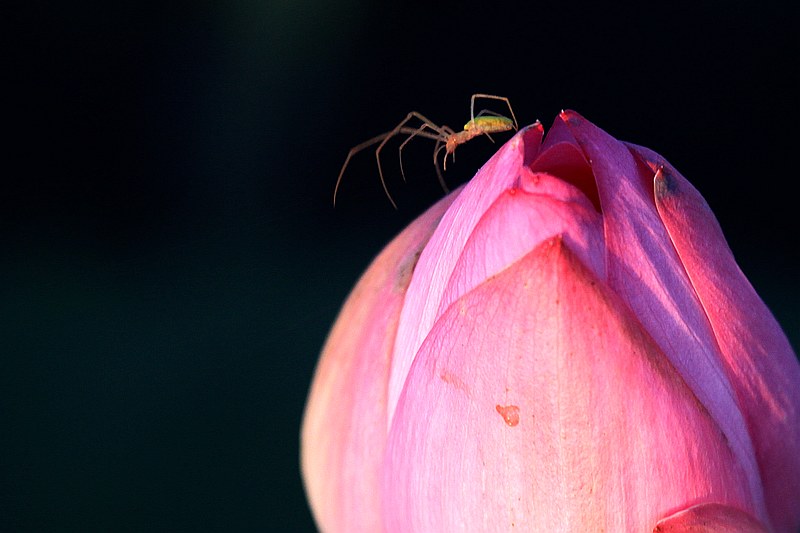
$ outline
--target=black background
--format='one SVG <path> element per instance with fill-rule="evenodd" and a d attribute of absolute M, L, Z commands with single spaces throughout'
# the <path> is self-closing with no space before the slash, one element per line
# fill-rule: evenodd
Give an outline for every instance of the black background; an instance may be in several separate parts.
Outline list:
<path fill-rule="evenodd" d="M 797 18 L 763 2 L 670 3 L 666 6 L 560 2 L 503 3 L 320 1 L 174 2 L 161 7 L 139 2 L 5 4 L 3 160 L 0 200 L 0 304 L 3 357 L 0 361 L 0 530 L 312 531 L 313 523 L 303 495 L 298 466 L 298 432 L 305 397 L 319 349 L 343 299 L 371 258 L 391 237 L 440 196 L 426 140 L 415 141 L 407 150 L 408 185 L 399 180 L 393 147 L 385 158 L 387 181 L 401 209 L 394 211 L 382 193 L 371 152 L 353 160 L 334 211 L 330 201 L 334 182 L 349 147 L 392 127 L 411 109 L 457 129 L 466 122 L 470 94 L 484 92 L 509 96 L 521 124 L 541 119 L 547 128 L 561 108 L 573 108 L 614 136 L 658 150 L 701 190 L 717 215 L 743 269 L 798 347 L 797 210 L 793 188 L 797 186 Z M 460 150 L 446 177 L 453 186 L 468 179 L 497 146 L 478 139 Z"/>

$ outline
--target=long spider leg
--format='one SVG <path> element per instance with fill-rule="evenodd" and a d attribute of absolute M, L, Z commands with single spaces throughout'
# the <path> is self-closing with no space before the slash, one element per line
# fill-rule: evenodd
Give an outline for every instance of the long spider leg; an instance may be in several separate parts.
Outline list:
<path fill-rule="evenodd" d="M 403 148 L 414 138 L 420 136 L 436 140 L 441 143 L 441 134 L 431 134 L 423 130 L 431 127 L 429 123 L 424 122 L 421 126 L 412 133 L 410 135 L 400 146 L 398 151 L 399 157 L 399 162 L 402 178 L 405 182 L 407 181 L 405 176 L 403 164 L 402 153 Z"/>
<path fill-rule="evenodd" d="M 488 115 L 489 116 L 493 116 L 497 117 L 506 118 L 508 118 L 501 114 L 488 109 L 482 109 L 476 116 L 475 114 L 475 118 L 479 118 L 479 117 Z"/>
<path fill-rule="evenodd" d="M 444 142 L 445 142 L 444 148 L 447 150 L 443 159 L 444 163 L 444 170 L 446 170 L 447 155 L 451 153 L 453 155 L 452 160 L 454 161 L 455 146 L 456 147 L 466 141 L 462 140 L 464 130 L 456 132 L 450 128 L 444 125 L 443 130 L 445 130 L 448 135 Z M 451 152 L 447 149 L 447 141 L 451 141 L 455 138 L 454 143 L 453 151 Z"/>
<path fill-rule="evenodd" d="M 438 152 L 444 149 L 446 150 L 443 159 L 443 167 L 445 172 L 446 170 L 447 157 L 448 153 L 446 149 L 448 145 L 444 144 L 442 146 L 435 151 L 434 160 L 438 154 Z M 453 153 L 453 162 L 454 160 L 454 150 Z"/>
<path fill-rule="evenodd" d="M 443 126 L 442 129 L 447 135 L 442 141 L 443 145 L 440 149 L 446 149 L 445 155 L 443 159 L 444 165 L 444 169 L 446 172 L 447 153 L 447 141 L 455 137 L 457 138 L 457 134 L 454 130 L 447 126 Z M 435 149 L 434 161 L 437 159 L 436 154 L 438 154 L 439 149 Z M 456 142 L 456 145 L 460 144 L 460 142 Z"/>
<path fill-rule="evenodd" d="M 354 147 L 349 151 L 345 161 L 341 169 L 337 179 L 334 191 L 333 200 L 334 207 L 335 207 L 337 194 L 345 171 L 352 157 L 353 156 L 372 145 L 382 141 L 393 133 L 390 131 L 376 136 Z"/>
<path fill-rule="evenodd" d="M 394 129 L 390 131 L 386 138 L 380 143 L 375 152 L 376 161 L 382 186 L 388 198 L 395 210 L 399 209 L 388 190 L 385 179 L 382 172 L 382 168 L 380 158 L 380 152 L 386 144 L 388 140 L 398 134 L 406 123 L 414 117 L 413 113 L 409 113 Z"/>
<path fill-rule="evenodd" d="M 434 149 L 433 158 L 438 180 L 443 189 L 445 193 L 449 193 L 450 191 L 446 184 L 440 167 L 438 161 L 438 154 L 441 150 L 445 148 L 446 146 L 442 140 L 438 138 L 436 146 Z M 445 156 L 445 164 L 446 162 L 446 154 Z"/>
<path fill-rule="evenodd" d="M 333 203 L 335 207 L 338 190 L 340 186 L 346 169 L 352 157 L 365 149 L 394 135 L 398 134 L 414 134 L 418 130 L 410 127 L 401 127 L 397 133 L 393 130 L 378 135 L 368 140 L 361 143 L 350 150 L 341 169 L 336 182 L 333 197 Z M 421 132 L 416 135 L 435 140 L 441 137 L 437 134 L 431 134 L 427 132 Z"/>
<path fill-rule="evenodd" d="M 489 94 L 478 93 L 472 95 L 471 100 L 471 119 L 474 120 L 474 107 L 475 99 L 478 98 L 492 99 L 502 101 L 506 103 L 512 116 L 514 123 L 514 129 L 517 130 L 519 129 L 517 120 L 515 116 L 509 100 L 507 97 L 503 97 Z"/>
<path fill-rule="evenodd" d="M 387 134 L 378 147 L 375 152 L 376 160 L 382 185 L 390 201 L 396 210 L 397 206 L 390 194 L 383 175 L 380 159 L 380 153 L 384 146 L 385 146 L 389 139 L 402 132 L 406 123 L 413 118 L 416 118 L 427 125 L 433 130 L 437 132 L 443 132 L 441 128 L 418 112 L 412 111 L 392 130 Z"/>
<path fill-rule="evenodd" d="M 455 147 L 473 138 L 476 132 L 470 130 L 470 134 L 461 131 L 456 132 L 447 126 L 439 126 L 416 111 L 412 111 L 391 130 L 374 137 L 352 148 L 348 154 L 337 178 L 334 193 L 334 207 L 340 185 L 345 171 L 352 157 L 369 146 L 377 144 L 375 155 L 382 186 L 386 195 L 393 207 L 397 210 L 397 205 L 390 193 L 382 171 L 382 166 L 380 158 L 381 151 L 391 138 L 401 134 L 410 136 L 403 141 L 398 150 L 400 169 L 403 180 L 406 180 L 402 159 L 402 150 L 412 139 L 418 136 L 436 141 L 433 153 L 433 158 L 439 182 L 445 192 L 449 192 L 442 173 L 438 158 L 439 153 L 444 149 L 443 166 L 446 172 L 447 155 L 452 154 L 455 161 Z M 504 101 L 509 108 L 514 122 L 514 130 L 519 128 L 508 98 L 480 93 L 472 94 L 471 105 L 471 121 L 475 121 L 474 110 L 474 103 L 477 98 L 483 98 Z M 501 117 L 504 116 L 488 109 L 484 109 L 479 112 L 478 117 L 486 115 Z M 417 127 L 407 126 L 408 121 L 415 118 L 423 124 Z M 485 134 L 493 142 L 492 137 L 485 131 L 479 131 L 478 134 Z"/>

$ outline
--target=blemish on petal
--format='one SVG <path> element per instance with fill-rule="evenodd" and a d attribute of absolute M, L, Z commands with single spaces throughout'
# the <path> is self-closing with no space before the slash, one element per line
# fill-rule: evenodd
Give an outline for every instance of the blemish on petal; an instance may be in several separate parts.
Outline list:
<path fill-rule="evenodd" d="M 668 169 L 661 167 L 656 170 L 654 178 L 654 188 L 655 196 L 657 200 L 665 198 L 670 195 L 677 194 L 678 192 L 678 183 L 671 174 Z"/>
<path fill-rule="evenodd" d="M 519 412 L 519 407 L 515 405 L 508 405 L 506 406 L 496 405 L 496 410 L 503 418 L 506 424 L 511 427 L 518 425 L 520 419 Z"/>
<path fill-rule="evenodd" d="M 396 280 L 395 287 L 398 291 L 403 292 L 407 289 L 415 269 L 424 247 L 424 246 L 414 251 L 412 254 L 407 255 L 403 261 L 401 262 L 396 274 Z"/>
<path fill-rule="evenodd" d="M 469 394 L 469 389 L 465 382 L 455 375 L 446 371 L 444 371 L 439 374 L 439 376 L 442 381 L 467 394 Z"/>
<path fill-rule="evenodd" d="M 562 110 L 559 117 L 570 125 L 577 126 L 581 125 L 581 121 L 582 117 L 575 112 L 571 110 Z"/>

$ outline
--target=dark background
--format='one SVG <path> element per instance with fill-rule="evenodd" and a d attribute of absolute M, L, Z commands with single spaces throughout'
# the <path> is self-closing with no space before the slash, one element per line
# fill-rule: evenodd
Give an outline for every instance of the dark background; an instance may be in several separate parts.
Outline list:
<path fill-rule="evenodd" d="M 502 3 L 321 1 L 175 2 L 162 6 L 126 1 L 75 5 L 38 1 L 4 4 L 3 165 L 0 199 L 0 326 L 3 354 L 0 363 L 0 530 L 312 531 L 298 470 L 298 433 L 305 397 L 319 349 L 343 299 L 371 258 L 391 237 L 440 196 L 426 140 L 408 147 L 409 184 L 400 182 L 393 147 L 385 159 L 387 181 L 401 209 L 394 211 L 382 193 L 371 153 L 352 161 L 334 211 L 330 202 L 334 182 L 349 147 L 393 126 L 411 109 L 458 129 L 466 122 L 470 94 L 484 92 L 509 96 L 521 124 L 541 119 L 547 128 L 561 108 L 573 108 L 614 136 L 658 150 L 700 189 L 718 216 L 740 264 L 797 347 L 800 343 L 797 270 L 797 127 L 796 18 L 760 1 L 627 6 L 596 1 L 591 8 L 570 2 Z M 446 176 L 452 186 L 467 180 L 496 147 L 478 139 L 462 149 Z"/>

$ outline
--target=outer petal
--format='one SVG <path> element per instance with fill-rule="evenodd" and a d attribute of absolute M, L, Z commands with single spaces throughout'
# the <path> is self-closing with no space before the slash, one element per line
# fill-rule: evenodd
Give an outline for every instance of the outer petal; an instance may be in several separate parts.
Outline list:
<path fill-rule="evenodd" d="M 716 501 L 754 513 L 746 475 L 720 429 L 672 365 L 628 311 L 624 303 L 579 262 L 559 238 L 553 238 L 455 302 L 436 323 L 415 360 L 396 411 L 387 444 L 382 484 L 385 530 L 401 532 L 461 531 L 606 531 L 651 532 L 659 518 L 688 505 Z"/>
<path fill-rule="evenodd" d="M 455 300 L 482 282 L 520 259 L 542 242 L 557 235 L 563 235 L 564 240 L 579 256 L 582 261 L 601 279 L 605 277 L 604 247 L 602 218 L 582 192 L 571 185 L 549 174 L 534 173 L 523 167 L 520 175 L 518 187 L 511 188 L 501 194 L 482 216 L 464 247 L 441 299 L 438 315 L 442 314 Z"/>
<path fill-rule="evenodd" d="M 325 531 L 379 532 L 380 520 L 378 482 L 386 436 L 386 394 L 393 343 L 401 307 L 419 256 L 443 214 L 459 192 L 455 192 L 436 204 L 407 228 L 384 249 L 361 278 L 346 302 L 328 338 L 316 371 L 305 413 L 301 436 L 301 463 L 307 493 L 318 524 Z"/>
<path fill-rule="evenodd" d="M 654 529 L 652 533 L 767 533 L 767 529 L 750 515 L 733 507 L 717 504 L 701 504 L 682 511 L 660 521 Z"/>
<path fill-rule="evenodd" d="M 779 325 L 738 267 L 711 210 L 695 188 L 670 166 L 663 166 L 655 179 L 656 205 L 712 326 L 754 443 L 772 524 L 778 531 L 795 532 L 800 528 L 800 365 Z M 663 164 L 655 154 L 644 149 L 632 147 L 644 159 L 654 164 Z"/>
<path fill-rule="evenodd" d="M 605 226 L 608 284 L 630 307 L 635 315 L 679 371 L 704 406 L 718 422 L 729 440 L 738 460 L 746 469 L 752 500 L 761 504 L 755 515 L 762 520 L 767 521 L 767 512 L 763 502 L 763 490 L 753 447 L 744 418 L 737 404 L 735 391 L 729 380 L 711 327 L 655 206 L 653 195 L 653 171 L 639 162 L 627 147 L 574 112 L 566 110 L 560 117 L 591 164 L 595 174 Z"/>
<path fill-rule="evenodd" d="M 515 186 L 521 170 L 526 162 L 532 160 L 538 151 L 544 130 L 538 123 L 522 130 L 510 140 L 483 166 L 472 180 L 465 185 L 462 192 L 445 215 L 421 256 L 403 308 L 397 334 L 389 388 L 388 422 L 390 422 L 401 390 L 416 353 L 436 319 L 441 299 L 462 249 L 485 211 L 504 191 Z"/>

